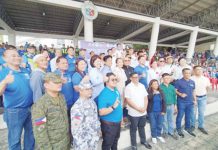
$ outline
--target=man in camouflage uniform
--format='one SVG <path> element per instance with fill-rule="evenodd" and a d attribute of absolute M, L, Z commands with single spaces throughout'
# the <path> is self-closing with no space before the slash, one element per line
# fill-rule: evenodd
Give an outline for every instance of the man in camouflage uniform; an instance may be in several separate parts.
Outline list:
<path fill-rule="evenodd" d="M 61 78 L 53 73 L 47 73 L 44 78 L 44 85 L 46 92 L 33 106 L 32 109 L 32 117 L 33 129 L 37 147 L 42 150 L 69 150 L 70 148 L 70 141 L 69 126 L 67 112 L 66 104 L 64 98 L 60 93 L 62 86 L 62 82 Z"/>
<path fill-rule="evenodd" d="M 92 99 L 90 99 L 92 95 L 92 88 L 90 83 L 80 83 L 79 88 L 80 97 L 79 98 L 75 103 L 71 109 L 71 130 L 73 138 L 73 146 L 74 150 L 97 150 L 98 148 L 98 144 L 101 131 L 100 127 L 100 123 L 98 119 L 97 107 L 95 103 Z"/>

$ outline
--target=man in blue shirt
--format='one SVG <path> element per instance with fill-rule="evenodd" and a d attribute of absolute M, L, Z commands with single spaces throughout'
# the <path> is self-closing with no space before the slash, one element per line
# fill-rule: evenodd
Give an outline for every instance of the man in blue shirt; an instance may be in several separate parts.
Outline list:
<path fill-rule="evenodd" d="M 113 150 L 117 150 L 117 146 L 120 135 L 120 131 L 122 116 L 123 115 L 122 110 L 122 104 L 120 94 L 117 89 L 116 87 L 117 83 L 117 79 L 116 77 L 113 73 L 109 73 L 106 75 L 108 79 L 106 83 L 106 87 L 103 89 L 98 98 L 98 106 L 101 124 L 102 133 L 103 137 L 102 149 L 104 150 L 108 150 L 112 149 Z"/>
<path fill-rule="evenodd" d="M 66 57 L 67 61 L 69 65 L 68 71 L 72 76 L 75 71 L 75 67 L 76 59 L 74 55 L 75 55 L 75 51 L 73 47 L 69 47 L 67 50 L 67 54 L 68 54 Z"/>
<path fill-rule="evenodd" d="M 23 149 L 34 150 L 34 140 L 32 128 L 31 117 L 31 113 L 30 108 L 33 102 L 32 97 L 32 92 L 30 87 L 29 82 L 30 77 L 27 70 L 23 68 L 20 68 L 21 58 L 16 50 L 16 47 L 9 45 L 4 53 L 4 57 L 8 67 L 2 67 L 0 70 L 0 95 L 4 95 L 4 121 L 6 122 L 8 129 L 8 137 L 9 149 L 21 149 L 21 137 L 23 129 L 25 130 L 24 139 L 24 144 Z"/>
<path fill-rule="evenodd" d="M 111 70 L 112 64 L 112 56 L 108 55 L 106 55 L 105 57 L 104 55 L 103 62 L 104 60 L 104 65 L 101 71 L 104 76 L 106 76 L 106 74 L 112 72 L 112 68 Z"/>
<path fill-rule="evenodd" d="M 181 122 L 184 115 L 185 113 L 185 131 L 189 133 L 190 135 L 195 136 L 196 136 L 191 129 L 191 123 L 190 125 L 191 116 L 191 112 L 194 106 L 195 103 L 196 105 L 196 97 L 194 93 L 195 89 L 195 85 L 194 81 L 190 79 L 191 75 L 191 71 L 189 68 L 185 68 L 182 70 L 183 76 L 183 78 L 179 80 L 176 81 L 175 85 L 177 97 L 177 101 L 178 113 L 176 120 L 176 125 L 177 131 L 179 136 L 184 137 L 184 135 L 181 129 Z"/>
<path fill-rule="evenodd" d="M 148 73 L 148 69 L 150 69 L 146 66 L 145 65 L 146 60 L 144 56 L 139 56 L 138 59 L 139 65 L 134 68 L 134 72 L 136 72 L 139 76 L 139 82 L 143 84 L 147 90 L 148 87 L 147 79 Z"/>
<path fill-rule="evenodd" d="M 74 88 L 73 90 L 72 75 L 67 71 L 68 69 L 68 63 L 66 59 L 67 58 L 61 57 L 59 57 L 56 61 L 57 69 L 54 73 L 61 76 L 61 77 L 63 81 L 63 83 L 61 93 L 64 95 L 66 102 L 68 110 L 69 115 L 70 114 L 70 110 L 74 102 L 73 101 L 73 95 L 74 91 L 73 93 Z"/>

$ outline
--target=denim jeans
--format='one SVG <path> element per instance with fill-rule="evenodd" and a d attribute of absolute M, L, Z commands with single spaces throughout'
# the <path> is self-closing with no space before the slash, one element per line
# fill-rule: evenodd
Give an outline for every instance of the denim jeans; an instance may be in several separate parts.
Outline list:
<path fill-rule="evenodd" d="M 5 107 L 4 112 L 4 121 L 6 122 L 8 130 L 8 136 L 9 150 L 21 150 L 21 137 L 23 129 L 24 129 L 24 147 L 23 145 L 24 150 L 34 150 L 34 143 L 35 143 L 33 134 L 31 116 L 31 112 L 30 108 L 22 108 L 6 109 Z"/>
<path fill-rule="evenodd" d="M 203 96 L 205 97 L 200 97 L 198 98 L 197 96 L 197 107 L 196 109 L 192 109 L 191 123 L 192 124 L 190 125 L 195 127 L 196 119 L 196 110 L 198 110 L 198 127 L 200 128 L 204 128 L 204 114 L 206 109 L 207 101 L 207 96 Z"/>
<path fill-rule="evenodd" d="M 161 136 L 161 131 L 162 129 L 164 116 L 160 113 L 162 112 L 150 112 L 149 115 L 150 122 L 151 134 L 152 138 L 156 138 Z"/>
<path fill-rule="evenodd" d="M 101 128 L 103 140 L 102 145 L 102 150 L 117 150 L 117 146 L 120 135 L 121 126 L 120 123 L 115 124 L 113 125 L 107 124 L 102 121 L 101 122 Z"/>
<path fill-rule="evenodd" d="M 174 133 L 174 123 L 173 119 L 174 111 L 174 104 L 170 105 L 167 105 L 166 110 L 166 114 L 164 116 L 163 129 L 163 133 L 167 133 L 172 134 Z"/>
<path fill-rule="evenodd" d="M 131 142 L 131 146 L 135 146 L 137 145 L 136 138 L 136 132 L 138 128 L 138 132 L 140 137 L 140 141 L 141 143 L 145 143 L 146 141 L 145 128 L 144 128 L 146 124 L 146 115 L 138 117 L 133 117 L 129 115 L 130 116 L 128 116 L 131 123 L 130 126 L 130 134 Z"/>
<path fill-rule="evenodd" d="M 192 111 L 194 104 L 191 102 L 186 102 L 178 101 L 177 104 L 178 109 L 178 113 L 176 119 L 176 126 L 177 130 L 181 130 L 181 125 L 182 119 L 185 113 L 185 129 L 190 129 L 191 125 L 190 126 L 191 112 Z"/>

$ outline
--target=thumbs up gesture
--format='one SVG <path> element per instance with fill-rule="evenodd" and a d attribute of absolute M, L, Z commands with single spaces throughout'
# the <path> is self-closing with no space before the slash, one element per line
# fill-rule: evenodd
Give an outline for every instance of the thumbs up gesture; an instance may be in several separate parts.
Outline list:
<path fill-rule="evenodd" d="M 4 80 L 6 84 L 10 84 L 10 83 L 14 82 L 14 75 L 12 73 L 14 72 L 10 71 L 8 75 L 6 76 Z"/>

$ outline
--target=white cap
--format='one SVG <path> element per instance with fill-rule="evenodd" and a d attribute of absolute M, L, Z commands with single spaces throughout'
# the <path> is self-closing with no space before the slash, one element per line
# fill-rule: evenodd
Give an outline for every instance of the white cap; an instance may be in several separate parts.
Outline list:
<path fill-rule="evenodd" d="M 34 63 L 40 58 L 45 56 L 41 54 L 37 54 L 37 55 L 33 57 L 33 61 Z"/>

